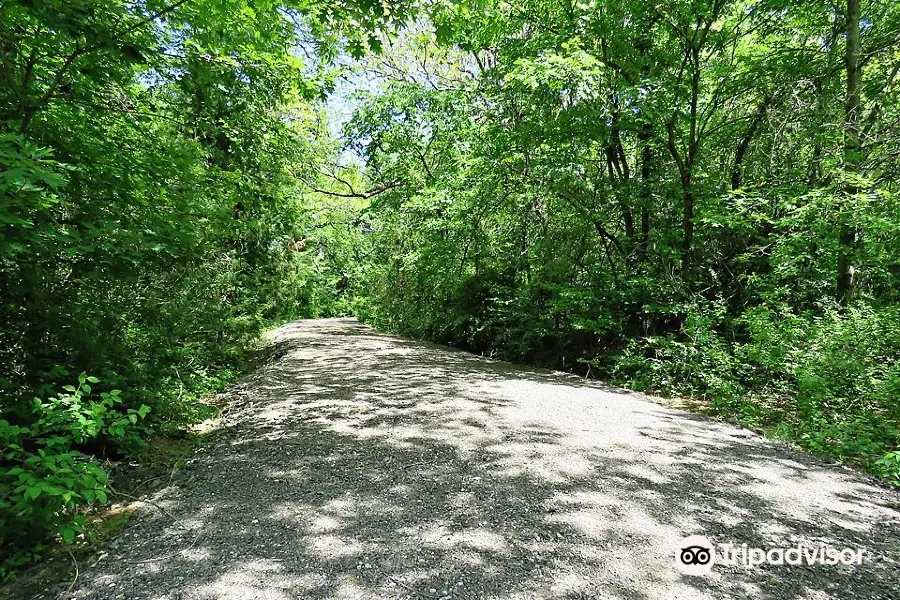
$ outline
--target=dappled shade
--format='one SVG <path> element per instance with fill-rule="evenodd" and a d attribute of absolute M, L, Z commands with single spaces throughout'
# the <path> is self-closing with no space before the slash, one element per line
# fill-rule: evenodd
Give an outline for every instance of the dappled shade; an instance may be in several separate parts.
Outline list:
<path fill-rule="evenodd" d="M 197 452 L 172 485 L 142 511 L 114 548 L 81 578 L 71 594 L 78 598 L 198 598 L 224 600 L 322 598 L 608 598 L 612 599 L 707 598 L 895 598 L 900 585 L 897 568 L 900 521 L 896 493 L 870 485 L 861 475 L 767 442 L 749 432 L 669 408 L 576 377 L 523 368 L 441 347 L 381 334 L 348 318 L 286 324 L 273 336 L 280 358 L 234 389 L 225 427 Z M 682 537 L 692 534 L 764 547 L 809 543 L 866 548 L 872 558 L 860 566 L 767 567 L 756 569 L 717 567 L 710 577 L 688 577 L 675 570 L 673 551 Z"/>

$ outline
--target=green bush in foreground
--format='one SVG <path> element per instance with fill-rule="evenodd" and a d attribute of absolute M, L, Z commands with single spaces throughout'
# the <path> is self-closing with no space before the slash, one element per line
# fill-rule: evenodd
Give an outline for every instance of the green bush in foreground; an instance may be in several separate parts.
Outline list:
<path fill-rule="evenodd" d="M 41 544 L 54 535 L 59 535 L 64 542 L 71 543 L 78 534 L 85 531 L 84 509 L 107 503 L 107 473 L 97 459 L 84 450 L 92 442 L 114 442 L 118 445 L 138 441 L 137 433 L 150 408 L 143 404 L 138 409 L 125 407 L 119 389 L 95 395 L 92 386 L 100 381 L 96 378 L 80 374 L 77 386 L 67 385 L 57 396 L 46 399 L 33 398 L 30 413 L 11 422 L 4 418 L 0 419 L 0 442 L 3 448 L 0 460 L 0 574 L 7 574 L 9 569 L 26 562 L 40 551 Z"/>

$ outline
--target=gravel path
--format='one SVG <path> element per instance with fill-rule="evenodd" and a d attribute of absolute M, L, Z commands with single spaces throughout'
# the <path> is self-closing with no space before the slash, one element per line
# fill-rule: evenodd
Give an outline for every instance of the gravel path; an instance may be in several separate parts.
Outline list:
<path fill-rule="evenodd" d="M 415 598 L 699 600 L 725 598 L 900 600 L 900 495 L 873 485 L 860 475 L 771 443 L 751 433 L 574 377 L 524 368 L 441 347 L 381 334 L 349 318 L 293 322 L 274 333 L 280 358 L 232 390 L 235 402 L 223 429 L 213 435 L 166 488 L 137 516 L 105 557 L 83 572 L 68 598 L 250 600 Z M 683 576 L 675 567 L 674 553 L 681 538 L 692 534 L 764 548 L 822 544 L 866 549 L 862 566 L 716 566 L 708 576 Z"/>

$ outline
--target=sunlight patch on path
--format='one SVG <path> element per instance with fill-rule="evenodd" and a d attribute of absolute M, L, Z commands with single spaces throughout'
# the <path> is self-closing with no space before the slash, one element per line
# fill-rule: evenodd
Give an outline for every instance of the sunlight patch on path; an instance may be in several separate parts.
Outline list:
<path fill-rule="evenodd" d="M 214 435 L 156 501 L 167 513 L 149 510 L 127 529 L 112 555 L 85 574 L 71 594 L 77 598 L 116 600 L 127 589 L 127 599 L 316 599 L 691 600 L 777 598 L 787 600 L 897 600 L 900 526 L 896 493 L 874 486 L 861 476 L 771 443 L 751 433 L 572 376 L 521 367 L 377 332 L 349 318 L 288 323 L 272 335 L 281 357 L 235 388 L 226 428 Z M 691 534 L 763 547 L 801 542 L 865 548 L 874 559 L 858 567 L 716 567 L 708 577 L 689 577 L 674 568 L 677 542 Z"/>

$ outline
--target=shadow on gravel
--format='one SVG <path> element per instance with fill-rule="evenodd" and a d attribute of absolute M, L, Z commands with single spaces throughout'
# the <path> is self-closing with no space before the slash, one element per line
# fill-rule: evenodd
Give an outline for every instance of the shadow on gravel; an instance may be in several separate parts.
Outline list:
<path fill-rule="evenodd" d="M 280 329 L 282 357 L 238 387 L 228 426 L 194 457 L 177 482 L 142 519 L 129 528 L 111 553 L 84 575 L 71 595 L 80 598 L 214 599 L 513 598 L 602 598 L 635 600 L 673 598 L 895 599 L 899 598 L 897 494 L 868 485 L 860 476 L 767 443 L 741 430 L 649 403 L 593 383 L 488 360 L 465 353 L 379 334 L 350 320 L 297 322 Z M 866 548 L 870 557 L 863 566 L 717 567 L 709 577 L 687 577 L 674 569 L 674 550 L 681 538 L 692 534 L 759 547 L 794 546 L 799 542 Z"/>

